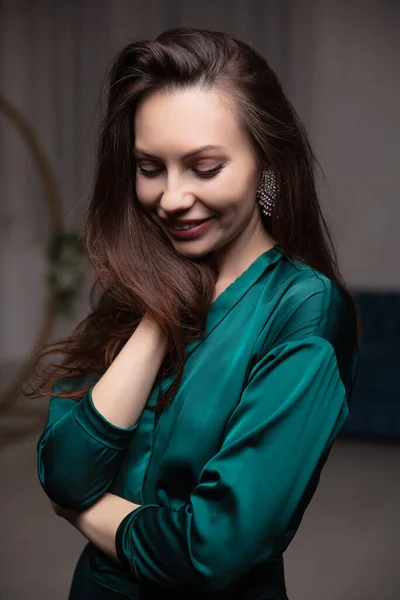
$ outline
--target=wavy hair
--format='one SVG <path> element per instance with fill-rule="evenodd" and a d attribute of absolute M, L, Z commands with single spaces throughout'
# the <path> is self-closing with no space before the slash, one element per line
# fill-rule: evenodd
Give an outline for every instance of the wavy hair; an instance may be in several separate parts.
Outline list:
<path fill-rule="evenodd" d="M 266 60 L 249 45 L 225 33 L 198 29 L 178 27 L 166 31 L 154 39 L 133 42 L 122 49 L 111 64 L 107 87 L 107 105 L 99 131 L 94 179 L 85 225 L 84 237 L 87 256 L 94 270 L 95 278 L 90 295 L 90 312 L 69 337 L 43 346 L 35 357 L 33 370 L 39 380 L 31 392 L 23 391 L 28 396 L 49 395 L 57 379 L 82 377 L 82 385 L 61 395 L 79 400 L 92 384 L 87 381 L 88 375 L 98 378 L 106 371 L 146 313 L 160 325 L 168 338 L 168 351 L 155 383 L 173 370 L 177 377 L 154 409 L 159 409 L 171 402 L 181 381 L 184 368 L 185 344 L 202 338 L 218 274 L 217 266 L 210 255 L 197 259 L 188 259 L 177 252 L 165 234 L 140 205 L 135 192 L 134 127 L 135 108 L 140 100 L 153 93 L 174 91 L 194 86 L 220 91 L 229 97 L 239 123 L 249 137 L 258 159 L 274 169 L 280 191 L 277 199 L 279 218 L 267 217 L 260 211 L 263 225 L 288 255 L 302 261 L 335 281 L 350 294 L 339 271 L 334 245 L 317 196 L 315 177 L 317 163 L 303 125 Z M 63 354 L 61 364 L 50 362 L 50 370 L 37 372 L 42 359 L 55 352 Z"/>

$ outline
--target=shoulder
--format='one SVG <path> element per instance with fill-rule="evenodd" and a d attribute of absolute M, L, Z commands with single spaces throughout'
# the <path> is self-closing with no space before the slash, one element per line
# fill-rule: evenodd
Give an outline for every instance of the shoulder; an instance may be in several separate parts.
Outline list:
<path fill-rule="evenodd" d="M 277 356 L 289 356 L 291 351 L 297 352 L 306 348 L 309 357 L 311 348 L 316 355 L 335 356 L 342 381 L 347 389 L 351 389 L 357 372 L 359 352 L 356 305 L 352 296 L 336 282 L 309 266 L 286 257 L 277 266 L 274 275 L 264 287 L 259 307 L 265 310 L 262 329 L 253 348 L 250 364 L 250 368 L 261 361 L 275 360 Z"/>
<path fill-rule="evenodd" d="M 352 296 L 336 282 L 309 266 L 293 259 L 288 258 L 282 264 L 281 275 L 278 279 L 274 297 L 273 308 L 270 318 L 268 339 L 263 340 L 270 347 L 283 342 L 298 339 L 309 336 L 317 336 L 325 339 L 333 345 L 339 343 L 339 335 L 345 333 L 349 336 L 356 336 L 356 326 L 357 320 L 355 304 Z"/>

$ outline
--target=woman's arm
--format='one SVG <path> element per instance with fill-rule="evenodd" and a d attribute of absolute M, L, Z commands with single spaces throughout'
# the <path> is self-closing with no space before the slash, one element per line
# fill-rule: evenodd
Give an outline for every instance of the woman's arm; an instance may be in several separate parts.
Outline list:
<path fill-rule="evenodd" d="M 38 458 L 38 473 L 41 484 L 46 493 L 55 503 L 69 509 L 82 510 L 95 503 L 108 489 L 124 458 L 141 413 L 147 401 L 167 349 L 165 336 L 157 324 L 145 317 L 107 371 L 78 403 L 70 399 L 52 396 L 47 424 L 37 444 Z"/>
<path fill-rule="evenodd" d="M 161 365 L 166 353 L 166 339 L 158 324 L 145 316 L 131 337 L 127 342 L 114 361 L 93 388 L 92 393 L 93 404 L 103 417 L 116 426 L 123 428 L 129 428 L 136 424 L 144 408 Z"/>
<path fill-rule="evenodd" d="M 116 495 L 109 493 L 105 493 L 94 505 L 82 511 L 72 510 L 66 509 L 50 501 L 54 511 L 57 515 L 65 519 L 86 537 L 90 541 L 111 558 L 119 563 L 115 547 L 115 537 L 117 529 L 124 518 L 133 511 L 140 506 Z"/>

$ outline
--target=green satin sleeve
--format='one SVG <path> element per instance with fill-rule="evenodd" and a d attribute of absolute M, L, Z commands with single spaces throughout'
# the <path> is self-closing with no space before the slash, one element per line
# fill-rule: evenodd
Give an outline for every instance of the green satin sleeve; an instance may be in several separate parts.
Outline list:
<path fill-rule="evenodd" d="M 132 437 L 132 432 L 136 429 L 136 425 L 128 429 L 120 428 L 110 423 L 98 412 L 93 403 L 91 394 L 93 387 L 78 401 L 51 395 L 48 418 L 43 432 L 37 443 L 37 469 L 40 482 L 45 492 L 54 502 L 66 508 L 80 510 L 93 504 L 106 492 L 121 464 Z M 53 393 L 59 393 L 63 389 L 60 381 L 53 387 Z M 77 380 L 71 380 L 67 385 L 67 389 L 77 384 Z"/>
<path fill-rule="evenodd" d="M 126 516 L 119 526 L 115 538 L 117 554 L 122 565 L 128 567 L 136 580 L 163 586 L 186 585 L 205 594 L 225 590 L 253 567 L 280 553 L 279 543 L 295 512 L 321 458 L 332 442 L 348 415 L 345 386 L 342 381 L 334 348 L 328 340 L 316 335 L 308 335 L 299 339 L 287 339 L 259 358 L 252 369 L 246 386 L 226 428 L 220 450 L 204 467 L 186 505 L 179 509 L 155 505 L 144 505 Z"/>

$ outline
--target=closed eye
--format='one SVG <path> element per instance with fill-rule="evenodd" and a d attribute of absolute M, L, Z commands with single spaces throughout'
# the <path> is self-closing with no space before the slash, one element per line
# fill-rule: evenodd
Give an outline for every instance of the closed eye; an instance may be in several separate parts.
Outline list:
<path fill-rule="evenodd" d="M 205 171 L 198 170 L 194 169 L 193 170 L 196 174 L 197 175 L 204 178 L 209 178 L 214 176 L 219 173 L 222 169 L 224 165 L 223 164 L 223 163 L 212 169 Z"/>
<path fill-rule="evenodd" d="M 206 171 L 202 171 L 194 168 L 191 171 L 201 178 L 210 178 L 214 176 L 219 173 L 222 169 L 224 165 L 222 162 L 221 164 L 214 168 Z M 161 173 L 164 169 L 163 168 L 154 170 L 145 170 L 142 166 L 138 164 L 138 167 L 142 175 L 149 178 L 155 177 Z"/>

